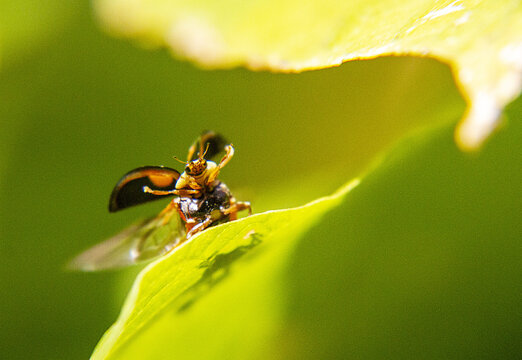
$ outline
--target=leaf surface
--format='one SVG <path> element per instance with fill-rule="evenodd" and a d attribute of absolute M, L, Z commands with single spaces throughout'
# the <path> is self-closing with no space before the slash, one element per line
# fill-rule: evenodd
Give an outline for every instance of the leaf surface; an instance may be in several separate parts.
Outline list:
<path fill-rule="evenodd" d="M 421 352 L 428 357 L 439 358 L 450 353 L 464 359 L 486 354 L 509 356 L 516 345 L 517 318 L 510 313 L 521 306 L 516 283 L 520 277 L 519 235 L 522 231 L 519 215 L 522 211 L 522 176 L 519 165 L 522 161 L 522 124 L 514 121 L 509 131 L 503 131 L 478 154 L 462 154 L 452 141 L 451 130 L 453 124 L 419 133 L 403 141 L 360 180 L 350 182 L 333 195 L 297 208 L 263 213 L 209 229 L 142 271 L 125 304 L 119 319 L 105 335 L 95 350 L 93 359 L 191 358 L 239 359 L 250 358 L 344 358 L 355 354 L 365 359 L 385 354 L 399 358 L 409 357 Z M 520 116 L 522 102 L 517 101 L 508 112 L 514 119 Z"/>
<path fill-rule="evenodd" d="M 94 358 L 103 358 L 137 337 L 148 336 L 148 332 L 168 326 L 160 319 L 166 317 L 181 317 L 217 284 L 224 280 L 244 262 L 249 262 L 260 254 L 268 254 L 255 262 L 259 265 L 268 256 L 275 260 L 265 274 L 266 291 L 272 286 L 269 280 L 276 281 L 277 269 L 284 264 L 291 248 L 302 233 L 308 229 L 328 210 L 338 204 L 346 193 L 357 184 L 357 179 L 334 195 L 311 203 L 299 208 L 267 212 L 251 216 L 242 220 L 212 228 L 193 238 L 168 255 L 149 265 L 138 277 L 126 301 L 119 319 L 105 335 L 95 353 Z M 144 330 L 144 335 L 139 331 L 146 327 L 150 327 Z"/>

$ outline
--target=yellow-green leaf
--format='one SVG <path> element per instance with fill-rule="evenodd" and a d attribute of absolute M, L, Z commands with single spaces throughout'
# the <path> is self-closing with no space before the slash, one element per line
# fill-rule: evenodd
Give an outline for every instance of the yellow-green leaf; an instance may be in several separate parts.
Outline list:
<path fill-rule="evenodd" d="M 493 354 L 506 358 L 517 343 L 518 318 L 509 314 L 521 304 L 516 285 L 521 275 L 519 245 L 522 182 L 519 165 L 522 160 L 522 125 L 515 121 L 509 131 L 504 131 L 475 156 L 459 152 L 451 138 L 451 125 L 425 132 L 404 141 L 363 178 L 347 184 L 335 194 L 298 208 L 263 213 L 212 228 L 195 237 L 172 253 L 145 268 L 136 281 L 118 319 L 98 344 L 92 359 L 269 359 L 371 358 L 392 353 L 397 358 L 409 358 L 421 353 L 427 358 L 439 358 L 451 353 L 457 358 L 489 357 Z M 510 116 L 518 116 L 522 102 L 518 101 Z"/>
<path fill-rule="evenodd" d="M 209 68 L 244 66 L 253 69 L 292 72 L 336 66 L 347 60 L 371 58 L 386 55 L 410 55 L 435 57 L 450 65 L 469 105 L 467 112 L 457 131 L 457 139 L 462 148 L 475 149 L 498 124 L 502 108 L 520 93 L 522 78 L 522 3 L 518 0 L 456 0 L 450 1 L 412 0 L 354 1 L 318 0 L 304 2 L 292 0 L 232 1 L 196 1 L 160 0 L 154 2 L 142 0 L 97 0 L 95 4 L 98 15 L 107 29 L 117 35 L 138 39 L 150 45 L 166 46 L 179 56 Z"/>
<path fill-rule="evenodd" d="M 155 331 L 172 333 L 177 331 L 186 332 L 185 326 L 173 326 L 179 318 L 216 285 L 227 278 L 231 271 L 238 271 L 238 264 L 252 261 L 253 256 L 258 257 L 253 267 L 261 271 L 256 278 L 262 273 L 262 281 L 257 281 L 252 290 L 259 293 L 262 298 L 274 290 L 274 286 L 279 280 L 281 267 L 285 265 L 298 238 L 320 219 L 325 212 L 338 204 L 346 193 L 359 183 L 357 179 L 347 185 L 336 194 L 313 202 L 305 206 L 293 209 L 265 212 L 235 222 L 212 228 L 193 238 L 163 258 L 149 265 L 136 280 L 117 321 L 104 336 L 93 355 L 94 359 L 105 359 L 109 354 L 119 358 L 118 351 L 121 347 L 124 354 L 132 344 L 138 338 L 142 340 L 154 335 Z M 245 316 L 258 318 L 260 324 L 265 320 L 269 324 L 276 304 L 265 301 L 266 309 L 258 308 L 256 314 L 245 314 Z M 162 346 L 159 354 L 170 354 L 169 350 Z M 151 348 L 146 348 L 143 353 L 150 357 Z M 250 311 L 250 307 L 246 306 L 243 310 Z M 242 348 L 248 339 L 243 339 Z M 248 272 L 256 271 L 249 267 Z M 163 319 L 167 316 L 167 324 Z M 145 331 L 138 333 L 147 326 Z M 245 291 L 242 287 L 239 292 Z"/>

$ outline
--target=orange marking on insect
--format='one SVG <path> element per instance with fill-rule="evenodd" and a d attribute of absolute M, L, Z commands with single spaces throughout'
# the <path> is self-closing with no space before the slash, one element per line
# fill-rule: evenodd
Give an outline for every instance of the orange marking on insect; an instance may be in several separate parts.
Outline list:
<path fill-rule="evenodd" d="M 168 186 L 172 184 L 174 180 L 173 177 L 160 175 L 148 175 L 149 180 L 156 186 L 159 187 L 164 187 Z"/>

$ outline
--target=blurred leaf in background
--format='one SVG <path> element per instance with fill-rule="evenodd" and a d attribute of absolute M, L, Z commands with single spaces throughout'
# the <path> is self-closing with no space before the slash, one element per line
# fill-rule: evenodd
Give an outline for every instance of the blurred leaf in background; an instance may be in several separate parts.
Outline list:
<path fill-rule="evenodd" d="M 156 213 L 163 204 L 155 204 L 108 216 L 106 208 L 111 188 L 123 173 L 142 164 L 176 166 L 171 155 L 183 156 L 193 138 L 205 128 L 223 132 L 236 145 L 236 155 L 221 176 L 239 198 L 252 200 L 255 212 L 296 206 L 330 193 L 363 170 L 381 152 L 406 133 L 435 122 L 456 121 L 466 108 L 453 82 L 449 68 L 433 59 L 397 57 L 350 63 L 334 69 L 300 74 L 280 75 L 239 70 L 206 72 L 172 60 L 165 51 L 145 51 L 100 33 L 86 1 L 57 1 L 48 3 L 24 2 L 30 10 L 20 11 L 13 3 L 1 2 L 3 23 L 0 27 L 2 52 L 0 71 L 0 254 L 3 260 L 0 269 L 0 351 L 6 359 L 86 359 L 105 330 L 113 323 L 137 269 L 118 273 L 84 274 L 64 273 L 63 264 L 77 252 L 108 237 L 136 219 Z M 452 190 L 470 189 L 469 198 L 491 193 L 501 210 L 521 213 L 514 202 L 520 184 L 520 168 L 508 165 L 513 153 L 506 151 L 521 141 L 514 135 L 493 140 L 500 150 L 484 154 L 491 167 L 477 171 L 464 168 L 458 179 L 470 181 Z M 328 248 L 318 253 L 313 234 L 301 240 L 305 251 L 295 259 L 310 259 L 310 264 L 289 265 L 288 270 L 303 280 L 310 279 L 310 289 L 289 277 L 289 290 L 305 294 L 324 279 L 334 282 L 340 280 L 328 273 L 315 279 L 303 269 L 321 269 L 323 262 L 332 263 L 331 252 L 349 244 L 343 231 L 329 224 Z M 428 186 L 439 188 L 441 181 L 457 170 L 453 165 L 455 152 L 449 130 L 441 132 L 441 149 L 448 164 L 437 164 L 441 177 L 425 176 L 411 164 L 408 174 L 424 180 L 417 193 L 432 194 L 417 198 L 421 207 L 438 198 Z M 297 356 L 300 349 L 293 349 L 313 332 L 315 319 L 307 319 L 316 297 L 311 295 L 306 302 L 299 302 L 288 316 L 288 338 L 280 337 L 287 350 Z M 497 230 L 518 231 L 512 217 L 493 217 L 495 234 L 503 240 L 514 234 Z M 468 210 L 470 227 L 481 222 L 480 214 L 490 216 L 493 200 L 489 199 Z M 340 340 L 325 330 L 325 339 L 310 351 L 317 354 Z M 390 230 L 399 239 L 401 227 L 384 221 L 369 237 Z M 442 224 L 448 209 L 429 212 L 424 213 L 436 224 Z M 389 206 L 412 206 L 399 196 L 387 200 Z M 335 221 L 336 225 L 356 229 L 352 217 Z M 421 151 L 415 159 L 416 166 L 433 157 Z M 514 106 L 509 117 L 514 122 L 520 119 L 520 107 Z M 502 189 L 489 176 L 504 173 Z M 334 306 L 322 320 L 329 320 L 342 310 Z M 218 292 L 228 291 L 236 282 L 224 283 Z M 410 222 L 418 227 L 426 224 L 413 216 Z M 389 259 L 402 263 L 401 251 Z M 457 196 L 450 190 L 440 203 Z M 337 275 L 347 274 L 348 259 Z M 372 296 L 372 286 L 366 293 L 370 299 L 386 299 Z M 370 308 L 360 316 L 376 316 Z M 325 254 L 324 258 L 310 257 L 310 253 Z M 296 301 L 293 294 L 280 301 Z M 368 245 L 378 246 L 378 235 Z M 327 306 L 323 298 L 317 298 L 318 305 Z M 299 318 L 311 324 L 301 326 Z M 514 131 L 509 123 L 505 133 Z M 211 314 L 213 308 L 200 306 Z M 485 245 L 481 249 L 496 250 Z"/>
<path fill-rule="evenodd" d="M 186 2 L 177 0 L 161 0 L 153 2 L 138 0 L 95 0 L 94 4 L 101 21 L 109 31 L 117 35 L 137 39 L 144 43 L 168 47 L 178 56 L 189 59 L 205 67 L 218 68 L 242 65 L 252 69 L 269 69 L 275 71 L 299 71 L 336 66 L 347 60 L 372 58 L 385 55 L 406 55 L 433 56 L 450 65 L 465 97 L 469 103 L 467 112 L 456 134 L 457 143 L 464 149 L 477 149 L 498 124 L 503 107 L 517 97 L 522 87 L 522 3 L 518 0 L 380 0 L 348 1 L 326 0 L 301 2 L 294 0 L 267 0 L 239 3 L 235 0 Z"/>
<path fill-rule="evenodd" d="M 4 65 L 12 63 L 30 54 L 54 35 L 64 30 L 68 23 L 73 19 L 75 12 L 78 8 L 76 5 L 78 1 L 49 0 L 44 2 L 35 0 L 22 0 L 16 1 L 0 0 L 0 58 Z"/>

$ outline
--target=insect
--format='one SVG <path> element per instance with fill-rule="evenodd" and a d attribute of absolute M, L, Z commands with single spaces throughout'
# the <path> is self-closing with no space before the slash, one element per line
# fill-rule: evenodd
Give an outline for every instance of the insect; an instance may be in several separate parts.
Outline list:
<path fill-rule="evenodd" d="M 109 212 L 115 212 L 133 206 L 168 197 L 175 196 L 157 216 L 135 224 L 113 237 L 89 249 L 75 258 L 69 263 L 69 267 L 76 270 L 91 271 L 120 267 L 159 257 L 208 227 L 237 219 L 238 211 L 247 210 L 251 214 L 250 203 L 237 201 L 225 184 L 217 179 L 220 171 L 234 155 L 234 148 L 220 135 L 211 131 L 206 131 L 189 148 L 187 162 L 175 159 L 185 164 L 184 172 L 180 174 L 177 170 L 161 166 L 146 166 L 135 169 L 124 175 L 113 189 L 109 202 Z M 218 163 L 211 160 L 224 151 L 224 155 Z"/>

